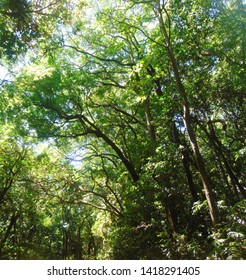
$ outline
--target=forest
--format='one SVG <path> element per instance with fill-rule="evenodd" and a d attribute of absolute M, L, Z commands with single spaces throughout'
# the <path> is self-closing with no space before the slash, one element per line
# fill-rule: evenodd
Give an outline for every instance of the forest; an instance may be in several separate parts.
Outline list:
<path fill-rule="evenodd" d="M 245 94 L 246 90 L 246 4 L 243 0 L 47 0 L 0 0 L 0 254 L 0 259 L 5 260 L 177 260 L 223 260 L 246 259 L 245 129 L 246 125 Z"/>

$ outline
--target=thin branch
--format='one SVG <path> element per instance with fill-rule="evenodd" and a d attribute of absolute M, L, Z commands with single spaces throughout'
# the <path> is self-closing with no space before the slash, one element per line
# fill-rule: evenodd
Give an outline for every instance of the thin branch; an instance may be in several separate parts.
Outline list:
<path fill-rule="evenodd" d="M 91 53 L 84 50 L 80 49 L 77 47 L 70 45 L 65 44 L 62 46 L 69 48 L 76 50 L 76 51 L 85 55 L 87 55 L 99 60 L 99 61 L 108 62 L 113 62 L 119 64 L 121 66 L 133 66 L 136 64 L 132 63 L 124 63 L 116 59 L 104 58 Z"/>

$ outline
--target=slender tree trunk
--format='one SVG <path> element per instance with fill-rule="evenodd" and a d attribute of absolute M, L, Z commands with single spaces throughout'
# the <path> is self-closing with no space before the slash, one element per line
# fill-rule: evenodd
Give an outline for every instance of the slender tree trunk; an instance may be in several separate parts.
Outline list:
<path fill-rule="evenodd" d="M 170 196 L 166 199 L 166 203 L 165 203 L 167 219 L 170 225 L 170 229 L 172 230 L 172 233 L 177 232 L 178 232 L 178 226 L 177 217 L 178 217 L 176 209 L 176 203 L 174 195 Z"/>
<path fill-rule="evenodd" d="M 5 178 L 4 181 L 4 186 L 0 193 L 0 204 L 2 203 L 6 194 L 11 187 L 13 183 L 14 178 L 12 177 L 10 178 Z"/>
<path fill-rule="evenodd" d="M 0 253 L 0 258 L 4 247 L 4 245 L 8 239 L 11 233 L 12 228 L 14 227 L 19 217 L 19 215 L 15 213 L 13 213 L 11 217 L 10 222 L 8 226 L 7 230 L 4 236 L 3 240 L 1 240 Z"/>
<path fill-rule="evenodd" d="M 144 100 L 143 104 L 143 108 L 144 108 L 147 125 L 148 130 L 150 138 L 150 151 L 152 156 L 154 156 L 156 153 L 156 149 L 157 145 L 156 140 L 156 136 L 155 129 L 152 123 L 152 118 L 150 108 L 149 97 L 146 97 L 148 98 Z"/>
<path fill-rule="evenodd" d="M 245 192 L 242 186 L 235 175 L 233 169 L 232 169 L 230 164 L 226 158 L 223 151 L 223 146 L 220 141 L 216 135 L 213 127 L 212 124 L 209 124 L 210 128 L 210 131 L 207 130 L 205 126 L 200 123 L 199 124 L 200 126 L 203 130 L 208 138 L 209 141 L 213 148 L 213 150 L 218 159 L 218 162 L 225 182 L 229 189 L 224 192 L 233 203 L 235 201 L 235 197 L 239 198 L 240 194 L 239 194 L 238 190 L 240 191 L 242 196 L 245 198 Z M 234 195 L 230 189 L 232 184 L 234 191 Z M 228 181 L 230 180 L 231 182 Z"/>
<path fill-rule="evenodd" d="M 156 146 L 157 148 L 156 135 L 155 128 L 152 123 L 152 119 L 150 106 L 149 97 L 146 98 L 143 103 L 143 107 L 145 112 L 146 121 L 149 134 L 150 142 L 150 150 L 151 156 L 155 157 L 156 155 Z M 164 199 L 165 203 L 166 215 L 168 223 L 170 228 L 171 234 L 174 232 L 178 232 L 178 226 L 177 217 L 178 215 L 176 209 L 176 204 L 175 197 L 173 196 L 169 196 Z M 160 174 L 160 178 L 157 183 L 163 186 L 164 182 L 166 182 L 164 173 Z"/>
<path fill-rule="evenodd" d="M 184 149 L 181 149 L 180 152 L 182 158 L 182 162 L 184 167 L 188 183 L 191 194 L 195 203 L 199 198 L 197 193 L 195 185 L 193 179 L 192 173 L 190 169 L 189 158 L 189 150 L 188 152 L 184 146 Z M 179 146 L 183 146 L 179 136 L 179 133 L 177 128 L 175 124 L 175 122 L 173 122 L 173 127 L 174 137 L 176 142 Z"/>
<path fill-rule="evenodd" d="M 78 260 L 82 260 L 82 248 L 81 233 L 81 227 L 79 227 L 77 233 L 77 243 L 76 241 L 77 245 L 76 252 L 76 257 Z"/>
<path fill-rule="evenodd" d="M 237 193 L 237 188 L 238 188 L 243 198 L 246 198 L 246 193 L 242 185 L 241 185 L 232 168 L 231 165 L 226 158 L 223 152 L 223 146 L 221 142 L 218 138 L 216 134 L 212 123 L 211 122 L 209 123 L 210 133 L 207 132 L 207 134 L 217 153 L 219 157 L 221 157 L 222 160 L 224 164 L 228 174 L 234 187 L 235 193 Z"/>
<path fill-rule="evenodd" d="M 90 233 L 90 235 L 89 240 L 87 253 L 89 257 L 93 256 L 95 260 L 96 258 L 96 246 L 94 237 L 92 233 Z"/>
<path fill-rule="evenodd" d="M 2 242 L 1 246 L 2 248 L 5 242 L 6 242 L 10 235 L 12 229 L 16 223 L 18 219 L 18 214 L 14 213 L 11 217 L 9 225 L 5 234 Z"/>
<path fill-rule="evenodd" d="M 188 133 L 191 146 L 194 156 L 199 172 L 203 185 L 206 198 L 208 203 L 211 219 L 214 226 L 219 223 L 219 215 L 217 207 L 212 191 L 212 184 L 210 179 L 207 173 L 204 161 L 199 149 L 198 143 L 192 126 L 191 123 L 191 119 L 189 111 L 188 102 L 187 104 L 183 106 L 184 112 L 184 122 Z"/>
<path fill-rule="evenodd" d="M 205 194 L 207 202 L 208 202 L 209 210 L 212 222 L 215 227 L 219 222 L 219 215 L 217 205 L 214 198 L 212 190 L 212 185 L 206 169 L 204 161 L 200 151 L 197 139 L 194 130 L 193 130 L 191 117 L 188 99 L 186 91 L 181 80 L 177 62 L 175 58 L 171 44 L 170 37 L 170 32 L 169 35 L 164 22 L 162 8 L 159 1 L 157 1 L 157 15 L 159 20 L 160 30 L 162 34 L 166 47 L 169 58 L 172 66 L 177 87 L 179 93 L 182 98 L 183 104 L 183 120 L 186 128 L 190 143 L 194 156 L 199 172 L 204 189 Z"/>
<path fill-rule="evenodd" d="M 67 231 L 63 230 L 63 243 L 62 252 L 62 256 L 63 260 L 66 260 L 68 255 L 67 252 L 68 254 L 68 236 Z"/>

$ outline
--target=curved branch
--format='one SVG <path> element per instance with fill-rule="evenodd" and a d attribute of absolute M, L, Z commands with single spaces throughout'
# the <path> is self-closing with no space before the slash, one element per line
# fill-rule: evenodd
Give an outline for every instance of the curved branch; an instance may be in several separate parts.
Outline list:
<path fill-rule="evenodd" d="M 96 55 L 84 50 L 78 48 L 78 47 L 70 45 L 64 44 L 63 47 L 70 48 L 76 50 L 76 51 L 85 55 L 90 56 L 100 61 L 107 62 L 112 62 L 116 63 L 121 66 L 133 66 L 136 64 L 134 63 L 124 63 L 116 59 L 104 58 Z"/>

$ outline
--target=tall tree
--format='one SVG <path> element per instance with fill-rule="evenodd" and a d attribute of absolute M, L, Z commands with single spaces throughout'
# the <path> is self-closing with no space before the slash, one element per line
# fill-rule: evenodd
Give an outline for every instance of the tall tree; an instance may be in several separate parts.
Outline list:
<path fill-rule="evenodd" d="M 33 150 L 32 161 L 41 163 L 30 169 L 28 185 L 40 198 L 49 197 L 45 208 L 48 214 L 57 206 L 57 216 L 42 215 L 39 208 L 30 212 L 24 207 L 26 215 L 16 216 L 16 211 L 9 216 L 5 225 L 5 234 L 12 233 L 11 226 L 26 218 L 30 226 L 33 216 L 39 217 L 36 226 L 44 231 L 53 240 L 50 244 L 43 242 L 44 255 L 50 245 L 52 257 L 58 251 L 61 258 L 85 257 L 116 258 L 225 258 L 231 256 L 229 250 L 238 252 L 239 244 L 242 240 L 240 218 L 233 220 L 233 216 L 242 217 L 243 198 L 245 197 L 244 181 L 244 115 L 245 27 L 242 1 L 171 0 L 167 1 L 103 1 L 50 2 L 34 9 L 34 2 L 30 3 L 24 14 L 31 13 L 38 24 L 45 18 L 34 44 L 28 43 L 26 61 L 11 82 L 1 88 L 1 100 L 2 122 L 14 125 L 16 134 Z M 36 145 L 42 141 L 54 147 L 41 155 L 35 155 Z M 55 20 L 58 5 L 64 5 L 65 11 Z M 205 250 L 213 239 L 215 252 Z M 215 240 L 220 237 L 225 240 L 220 248 Z M 75 16 L 69 18 L 68 11 Z M 232 231 L 239 234 L 231 236 Z M 76 243 L 80 248 L 75 251 Z"/>

